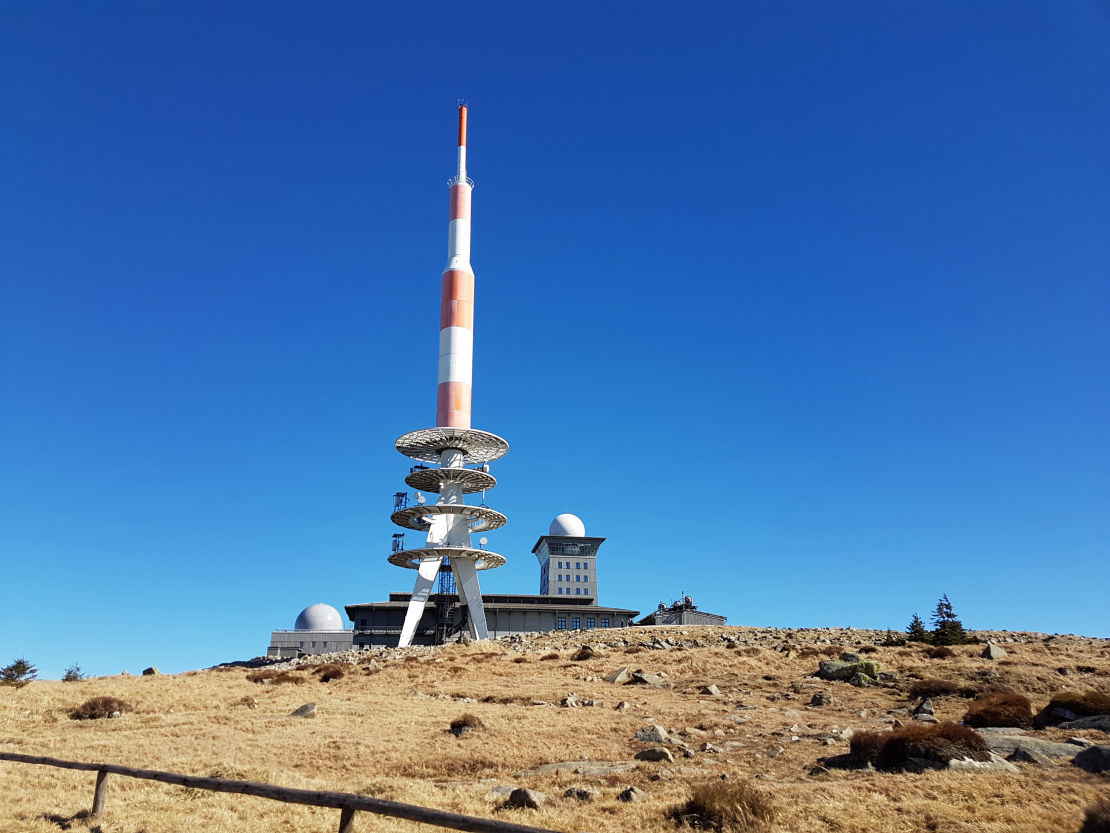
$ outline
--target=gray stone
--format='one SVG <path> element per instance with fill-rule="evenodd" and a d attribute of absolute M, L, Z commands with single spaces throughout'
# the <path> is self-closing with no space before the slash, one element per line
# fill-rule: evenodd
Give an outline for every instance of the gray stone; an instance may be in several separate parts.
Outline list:
<path fill-rule="evenodd" d="M 933 702 L 930 698 L 925 698 L 914 710 L 914 715 L 923 714 L 934 715 L 935 713 Z"/>
<path fill-rule="evenodd" d="M 925 713 L 920 713 L 914 715 L 914 720 L 918 722 L 929 723 L 935 724 L 941 722 L 933 714 Z"/>
<path fill-rule="evenodd" d="M 1072 764 L 1091 773 L 1100 773 L 1110 771 L 1110 745 L 1090 746 L 1080 751 L 1072 760 Z"/>
<path fill-rule="evenodd" d="M 606 681 L 613 684 L 623 684 L 629 681 L 631 677 L 630 666 L 624 666 L 615 670 L 605 677 Z"/>
<path fill-rule="evenodd" d="M 644 685 L 651 688 L 673 688 L 673 684 L 664 680 L 662 676 L 644 671 L 640 669 L 633 672 L 626 684 L 631 685 Z"/>
<path fill-rule="evenodd" d="M 643 742 L 652 743 L 666 743 L 669 738 L 667 730 L 663 727 L 656 724 L 652 724 L 641 729 L 636 732 L 636 739 Z"/>
<path fill-rule="evenodd" d="M 315 718 L 317 713 L 317 705 L 314 703 L 306 703 L 290 714 L 290 717 L 305 718 Z"/>
<path fill-rule="evenodd" d="M 615 710 L 620 711 L 625 711 L 631 708 L 630 702 L 626 701 L 621 701 L 615 706 Z"/>
<path fill-rule="evenodd" d="M 777 757 L 782 754 L 786 750 L 781 746 L 777 746 L 767 752 L 768 757 L 773 758 Z"/>
<path fill-rule="evenodd" d="M 1079 718 L 1059 724 L 1059 728 L 1074 730 L 1098 730 L 1106 733 L 1110 733 L 1110 715 L 1096 715 Z"/>
<path fill-rule="evenodd" d="M 720 747 L 714 745 L 708 742 L 705 742 L 700 745 L 699 750 L 703 752 L 712 754 L 719 753 L 723 751 Z"/>
<path fill-rule="evenodd" d="M 1019 747 L 1006 759 L 1012 762 L 1016 762 L 1029 763 L 1039 765 L 1048 765 L 1052 763 L 1052 758 L 1031 748 Z"/>
<path fill-rule="evenodd" d="M 948 769 L 952 771 L 967 772 L 997 771 L 1017 774 L 1021 771 L 1008 761 L 992 752 L 990 761 L 975 761 L 967 758 L 949 760 Z"/>
<path fill-rule="evenodd" d="M 516 788 L 510 794 L 507 800 L 506 805 L 513 807 L 523 807 L 537 809 L 546 803 L 547 799 L 543 793 L 525 788 Z"/>
<path fill-rule="evenodd" d="M 1081 748 L 1087 748 L 1096 745 L 1094 742 L 1089 739 L 1080 737 L 1069 737 L 1066 741 L 1067 744 L 1074 745 Z"/>
<path fill-rule="evenodd" d="M 868 687 L 876 685 L 876 680 L 870 676 L 861 672 L 856 672 L 848 681 L 850 684 L 856 687 Z"/>
<path fill-rule="evenodd" d="M 597 794 L 596 792 L 588 789 L 577 787 L 573 787 L 565 790 L 563 797 L 583 802 L 588 802 L 593 801 Z"/>
<path fill-rule="evenodd" d="M 823 692 L 818 692 L 813 695 L 808 705 L 816 707 L 831 705 L 833 701 L 831 696 Z"/>
<path fill-rule="evenodd" d="M 663 761 L 670 763 L 674 762 L 673 754 L 668 749 L 661 747 L 656 747 L 642 750 L 634 756 L 636 760 L 650 761 L 654 762 Z"/>
<path fill-rule="evenodd" d="M 617 795 L 617 799 L 622 802 L 629 803 L 641 801 L 644 795 L 644 792 L 635 786 L 629 786 Z"/>
<path fill-rule="evenodd" d="M 1052 758 L 1071 757 L 1076 754 L 1078 747 L 1071 744 L 1054 742 L 1022 735 L 1002 735 L 980 732 L 991 752 L 1006 757 L 1012 756 L 1018 750 L 1025 750 Z"/>
<path fill-rule="evenodd" d="M 992 643 L 989 643 L 984 649 L 981 654 L 981 657 L 992 660 L 996 660 L 1004 658 L 1007 656 L 1007 652 L 999 646 Z"/>
<path fill-rule="evenodd" d="M 701 690 L 702 693 L 712 696 L 720 696 L 721 693 L 719 689 L 716 685 L 710 684 L 712 685 L 703 686 Z"/>

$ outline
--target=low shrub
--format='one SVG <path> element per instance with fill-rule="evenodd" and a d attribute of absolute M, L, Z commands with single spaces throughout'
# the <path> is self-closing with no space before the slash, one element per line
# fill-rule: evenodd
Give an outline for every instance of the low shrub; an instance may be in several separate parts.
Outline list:
<path fill-rule="evenodd" d="M 1077 833 L 1110 833 L 1110 799 L 1104 799 L 1087 808 L 1083 825 Z"/>
<path fill-rule="evenodd" d="M 307 681 L 302 677 L 287 671 L 279 671 L 271 669 L 262 669 L 248 674 L 246 678 L 249 682 L 274 685 L 289 683 L 297 685 L 303 684 Z"/>
<path fill-rule="evenodd" d="M 1069 692 L 1062 692 L 1053 696 L 1050 701 L 1049 707 L 1061 707 L 1069 710 L 1081 717 L 1097 715 L 1110 714 L 1110 694 L 1098 691 L 1092 690 L 1083 693 Z"/>
<path fill-rule="evenodd" d="M 539 658 L 543 661 L 550 660 L 556 660 L 560 659 L 560 654 L 554 651 L 545 654 Z"/>
<path fill-rule="evenodd" d="M 873 645 L 865 645 L 858 648 L 857 653 L 862 654 L 870 654 L 878 652 L 878 648 Z"/>
<path fill-rule="evenodd" d="M 770 830 L 775 820 L 777 813 L 773 799 L 766 793 L 743 781 L 735 782 L 716 781 L 696 786 L 686 803 L 670 808 L 666 816 L 677 825 L 696 829 L 744 833 Z"/>
<path fill-rule="evenodd" d="M 320 682 L 325 683 L 343 678 L 347 669 L 344 665 L 335 663 L 329 663 L 312 667 L 311 672 L 317 676 Z"/>
<path fill-rule="evenodd" d="M 926 724 L 915 723 L 885 732 L 862 732 L 854 734 L 850 743 L 850 756 L 860 767 L 869 763 L 878 769 L 888 771 L 920 771 L 927 768 L 939 769 L 945 767 L 950 760 L 968 758 L 979 761 L 990 760 L 990 754 L 985 740 L 972 729 L 952 723 Z"/>
<path fill-rule="evenodd" d="M 925 655 L 931 659 L 948 659 L 956 656 L 956 653 L 950 648 L 946 646 L 930 646 L 924 650 Z"/>
<path fill-rule="evenodd" d="M 484 723 L 476 716 L 470 713 L 465 713 L 450 723 L 450 732 L 456 736 L 460 736 L 467 732 L 477 731 L 485 728 Z"/>
<path fill-rule="evenodd" d="M 583 646 L 571 656 L 572 661 L 583 661 L 593 658 L 598 655 L 590 646 Z"/>
<path fill-rule="evenodd" d="M 909 692 L 911 699 L 921 699 L 946 696 L 958 696 L 964 698 L 973 698 L 980 692 L 978 688 L 970 684 L 947 679 L 927 678 L 913 683 Z"/>
<path fill-rule="evenodd" d="M 117 713 L 121 715 L 130 708 L 125 702 L 115 697 L 99 696 L 88 699 L 82 704 L 70 710 L 69 715 L 70 719 L 81 720 L 108 718 Z"/>
<path fill-rule="evenodd" d="M 985 692 L 979 695 L 970 705 L 962 721 L 964 725 L 976 728 L 995 727 L 1009 727 L 1032 728 L 1033 712 L 1031 703 L 1027 697 L 1016 693 Z"/>
<path fill-rule="evenodd" d="M 525 656 L 518 656 L 512 659 L 512 663 L 521 664 L 526 663 L 530 660 Z"/>

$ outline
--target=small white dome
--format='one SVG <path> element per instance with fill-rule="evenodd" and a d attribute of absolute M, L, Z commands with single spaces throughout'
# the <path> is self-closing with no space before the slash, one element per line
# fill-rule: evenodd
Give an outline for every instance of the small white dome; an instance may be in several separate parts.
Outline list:
<path fill-rule="evenodd" d="M 341 616 L 335 608 L 325 603 L 317 603 L 306 608 L 298 615 L 294 628 L 296 630 L 339 630 L 343 629 Z"/>
<path fill-rule="evenodd" d="M 565 513 L 557 516 L 551 523 L 549 529 L 549 535 L 557 536 L 582 537 L 586 535 L 584 524 L 580 518 L 573 514 Z"/>

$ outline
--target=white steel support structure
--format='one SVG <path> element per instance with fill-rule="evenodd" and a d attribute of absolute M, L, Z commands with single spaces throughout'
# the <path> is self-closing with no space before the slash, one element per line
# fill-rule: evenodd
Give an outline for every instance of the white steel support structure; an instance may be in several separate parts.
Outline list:
<path fill-rule="evenodd" d="M 408 506 L 397 509 L 390 519 L 402 527 L 428 533 L 425 545 L 418 549 L 403 549 L 390 555 L 390 563 L 417 570 L 417 577 L 398 644 L 402 647 L 411 644 L 440 570 L 453 570 L 458 591 L 466 609 L 471 638 L 485 640 L 488 636 L 477 571 L 504 565 L 505 557 L 473 546 L 469 535 L 504 526 L 506 516 L 487 507 L 466 505 L 463 495 L 486 491 L 497 484 L 486 465 L 508 452 L 508 443 L 498 436 L 471 428 L 474 289 L 474 274 L 470 264 L 471 181 L 466 174 L 467 106 L 460 105 L 456 175 L 450 179 L 450 215 L 447 264 L 442 277 L 436 427 L 414 431 L 400 437 L 394 445 L 403 455 L 419 461 L 436 464 L 438 468 L 415 468 L 405 480 L 412 488 L 439 494 L 436 504 Z"/>

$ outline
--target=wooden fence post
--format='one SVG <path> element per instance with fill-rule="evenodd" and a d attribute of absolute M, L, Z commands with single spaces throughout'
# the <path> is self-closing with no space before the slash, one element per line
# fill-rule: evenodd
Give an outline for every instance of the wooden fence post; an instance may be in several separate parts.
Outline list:
<path fill-rule="evenodd" d="M 105 770 L 101 769 L 97 773 L 93 802 L 91 812 L 91 817 L 97 817 L 103 812 L 107 788 L 107 779 L 109 773 Z"/>
<path fill-rule="evenodd" d="M 354 833 L 354 823 L 355 809 L 348 807 L 343 807 L 341 810 L 341 815 L 339 829 L 339 833 Z"/>

